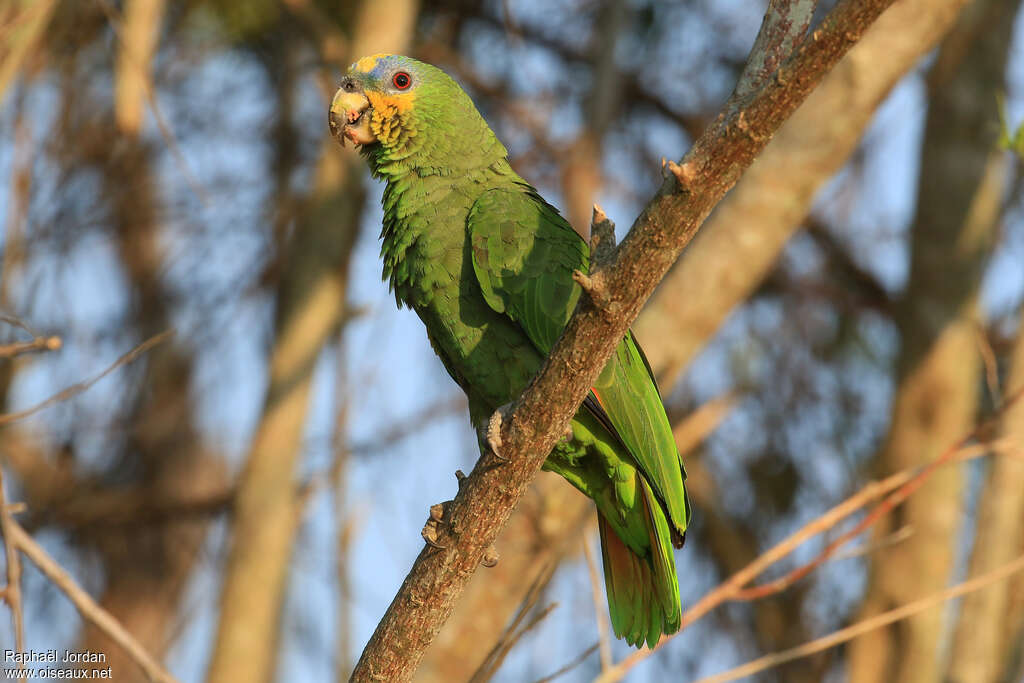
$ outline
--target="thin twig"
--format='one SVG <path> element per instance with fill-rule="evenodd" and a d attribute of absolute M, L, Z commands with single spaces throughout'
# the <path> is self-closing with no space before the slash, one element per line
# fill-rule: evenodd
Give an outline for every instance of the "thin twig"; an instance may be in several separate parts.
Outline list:
<path fill-rule="evenodd" d="M 353 444 L 348 447 L 350 454 L 360 456 L 382 452 L 399 442 L 418 433 L 425 428 L 434 424 L 446 417 L 464 412 L 467 404 L 465 397 L 461 393 L 450 400 L 432 403 L 423 410 L 414 415 L 398 420 L 388 429 L 376 432 L 375 437 L 366 441 Z"/>
<path fill-rule="evenodd" d="M 62 341 L 60 337 L 54 336 L 45 337 L 39 336 L 30 341 L 0 345 L 0 358 L 9 358 L 23 354 L 40 351 L 50 351 L 59 350 L 62 345 Z"/>
<path fill-rule="evenodd" d="M 596 678 L 594 683 L 612 683 L 621 679 L 628 671 L 662 647 L 679 633 L 725 602 L 761 598 L 780 591 L 831 557 L 840 546 L 857 535 L 847 532 L 829 544 L 816 558 L 776 581 L 744 591 L 744 587 L 781 559 L 787 556 L 806 541 L 834 527 L 840 522 L 868 504 L 885 496 L 895 490 L 909 495 L 938 467 L 1003 450 L 1011 442 L 1003 438 L 984 447 L 964 443 L 976 435 L 987 431 L 1003 412 L 1024 395 L 1023 390 L 1011 397 L 997 414 L 977 427 L 936 461 L 925 467 L 905 470 L 892 475 L 881 481 L 870 483 L 855 494 L 813 520 L 770 549 L 708 593 L 683 614 L 679 631 L 671 636 L 663 636 L 653 649 L 636 651 Z M 866 527 L 863 520 L 857 527 L 859 533 Z M 884 501 L 875 511 L 885 506 Z M 871 520 L 877 521 L 879 514 Z"/>
<path fill-rule="evenodd" d="M 23 330 L 33 337 L 41 336 L 24 321 L 16 316 L 5 313 L 0 313 L 0 322 L 4 322 L 11 325 L 19 328 Z"/>
<path fill-rule="evenodd" d="M 24 410 L 0 415 L 0 426 L 23 419 L 52 405 L 69 399 L 87 390 L 118 368 L 130 363 L 164 341 L 172 334 L 174 330 L 167 330 L 151 337 L 117 359 L 114 363 L 97 375 L 89 380 L 72 385 L 39 403 Z"/>
<path fill-rule="evenodd" d="M 528 590 L 517 612 L 512 621 L 504 631 L 487 656 L 470 678 L 470 683 L 485 683 L 496 673 L 507 654 L 519 639 L 540 621 L 536 618 L 520 629 L 520 625 L 539 600 L 543 591 L 549 583 L 557 566 L 555 562 L 549 561 L 543 565 Z M 542 612 L 540 618 L 546 617 L 556 603 L 547 606 Z"/>
<path fill-rule="evenodd" d="M 697 683 L 724 683 L 755 674 L 791 661 L 809 656 L 848 641 L 866 633 L 911 616 L 933 607 L 1004 580 L 1024 569 L 1024 554 L 1015 560 L 987 573 L 907 604 L 862 621 L 823 637 L 794 648 L 764 656 L 723 673 L 700 679 Z"/>
<path fill-rule="evenodd" d="M 63 344 L 60 337 L 51 335 L 47 336 L 38 333 L 25 322 L 16 316 L 0 313 L 0 321 L 22 329 L 34 338 L 29 341 L 0 345 L 0 358 L 8 358 L 25 353 L 37 351 L 48 351 L 59 350 Z"/>
<path fill-rule="evenodd" d="M 997 416 L 984 422 L 943 453 L 940 457 L 918 470 L 893 493 L 888 496 L 855 526 L 832 541 L 826 547 L 814 560 L 773 581 L 744 590 L 738 590 L 730 599 L 736 601 L 754 600 L 780 592 L 806 576 L 826 561 L 841 547 L 867 529 L 920 488 L 936 469 L 946 464 L 956 461 L 959 454 L 970 446 L 969 442 L 979 434 L 987 431 L 995 424 L 1002 411 Z M 1009 406 L 1019 400 L 1022 394 L 1019 392 L 1005 404 Z"/>
<path fill-rule="evenodd" d="M 348 479 L 351 454 L 348 443 L 350 395 L 350 384 L 347 365 L 344 360 L 348 346 L 340 338 L 336 350 L 339 360 L 335 386 L 335 395 L 338 406 L 332 437 L 334 455 L 329 472 L 336 527 L 335 575 L 338 587 L 337 614 L 336 658 L 339 664 L 336 668 L 339 683 L 351 667 L 351 635 L 353 600 L 350 578 L 350 565 L 352 561 L 352 540 L 356 532 L 357 518 L 353 511 L 348 508 Z"/>
<path fill-rule="evenodd" d="M 70 599 L 84 619 L 95 626 L 124 650 L 140 667 L 151 681 L 158 683 L 181 683 L 149 654 L 141 644 L 108 612 L 91 598 L 56 561 L 30 536 L 13 520 L 8 520 L 4 527 L 5 539 L 26 555 L 48 579 Z"/>
<path fill-rule="evenodd" d="M 492 662 L 490 667 L 480 679 L 475 675 L 470 679 L 470 683 L 487 683 L 499 669 L 505 658 L 515 644 L 519 642 L 525 635 L 531 631 L 545 619 L 558 607 L 558 602 L 553 602 L 545 606 L 536 614 L 521 628 L 514 633 L 502 643 L 503 647 L 498 654 L 498 658 Z"/>
<path fill-rule="evenodd" d="M 904 525 L 894 532 L 883 537 L 875 541 L 865 543 L 834 554 L 829 558 L 829 562 L 836 562 L 876 553 L 877 551 L 895 546 L 912 537 L 915 533 L 915 529 L 909 525 Z"/>
<path fill-rule="evenodd" d="M 15 638 L 15 651 L 22 654 L 25 650 L 24 635 L 24 620 L 20 586 L 21 574 L 20 556 L 12 538 L 11 527 L 15 522 L 11 516 L 12 512 L 11 507 L 6 502 L 2 468 L 0 468 L 0 532 L 3 536 L 6 565 L 6 584 L 3 597 L 10 609 Z M 24 669 L 24 661 L 19 657 L 18 669 Z"/>
<path fill-rule="evenodd" d="M 602 581 L 599 575 L 590 534 L 585 532 L 582 537 L 584 549 L 584 555 L 587 564 L 598 633 L 598 643 L 600 647 L 600 654 L 601 670 L 605 671 L 612 666 L 612 657 L 610 633 Z"/>
<path fill-rule="evenodd" d="M 535 683 L 547 683 L 567 673 L 581 664 L 599 647 L 599 643 L 595 643 L 585 650 L 573 660 L 564 666 L 552 673 L 536 681 Z"/>
<path fill-rule="evenodd" d="M 14 133 L 10 176 L 11 180 L 5 230 L 3 255 L 0 259 L 0 306 L 10 305 L 10 289 L 17 270 L 25 258 L 26 226 L 31 202 L 33 177 L 32 170 L 35 156 L 32 152 L 35 144 L 26 116 L 25 87 L 13 97 Z M 2 315 L 3 319 L 26 330 L 33 337 L 37 336 L 20 320 L 12 316 Z M 4 88 L 0 84 L 0 97 Z"/>
<path fill-rule="evenodd" d="M 978 325 L 975 330 L 978 349 L 984 364 L 986 384 L 991 399 L 997 409 L 1000 405 L 1002 393 L 1000 386 L 998 371 L 998 363 L 993 349 L 990 343 L 985 330 L 982 326 Z"/>

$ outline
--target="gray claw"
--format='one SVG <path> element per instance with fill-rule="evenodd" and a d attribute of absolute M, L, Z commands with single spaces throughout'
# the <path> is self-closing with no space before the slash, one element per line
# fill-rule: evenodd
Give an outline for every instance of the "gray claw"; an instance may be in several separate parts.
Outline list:
<path fill-rule="evenodd" d="M 446 503 L 439 503 L 431 506 L 428 520 L 421 531 L 421 536 L 428 545 L 436 549 L 444 549 L 447 547 L 437 542 L 439 528 L 444 522 L 446 507 Z"/>
<path fill-rule="evenodd" d="M 486 440 L 488 447 L 495 459 L 503 463 L 508 462 L 508 459 L 501 454 L 501 450 L 503 443 L 501 436 L 501 430 L 504 420 L 508 417 L 511 412 L 511 404 L 507 404 L 498 408 L 489 418 L 486 430 Z"/>

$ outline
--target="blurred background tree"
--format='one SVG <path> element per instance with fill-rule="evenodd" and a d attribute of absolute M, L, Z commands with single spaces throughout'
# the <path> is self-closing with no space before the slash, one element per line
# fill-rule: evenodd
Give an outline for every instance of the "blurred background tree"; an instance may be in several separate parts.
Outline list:
<path fill-rule="evenodd" d="M 0 311 L 63 340 L 62 349 L 0 355 L 2 411 L 16 412 L 98 372 L 140 341 L 171 328 L 173 337 L 88 390 L 23 420 L 0 425 L 0 460 L 8 499 L 28 503 L 19 520 L 115 616 L 183 681 L 343 680 L 416 554 L 428 507 L 455 492 L 454 469 L 468 469 L 478 453 L 462 399 L 431 351 L 416 316 L 396 309 L 378 274 L 379 192 L 356 155 L 328 138 L 326 106 L 345 65 L 364 54 L 395 50 L 439 64 L 463 83 L 509 150 L 514 165 L 586 233 L 592 202 L 599 201 L 623 231 L 660 181 L 661 157 L 678 158 L 730 93 L 760 22 L 764 1 L 516 0 L 486 2 L 274 0 L 6 0 L 0 3 Z M 1024 18 L 1013 0 L 899 0 L 815 91 L 708 221 L 635 326 L 657 373 L 686 458 L 696 505 L 695 528 L 678 558 L 684 606 L 798 526 L 877 477 L 932 460 L 1024 386 L 1024 220 L 1019 163 L 1000 148 L 999 94 L 1012 124 L 1024 115 Z M 1000 565 L 1024 553 L 1024 446 L 945 469 L 851 552 L 775 598 L 718 609 L 631 673 L 630 681 L 688 680 L 800 642 Z M 557 477 L 542 474 L 500 541 L 501 563 L 478 574 L 419 671 L 423 681 L 534 680 L 557 670 L 599 642 L 604 613 L 581 540 L 595 536 L 591 507 Z M 1024 681 L 1024 580 L 1018 578 L 763 676 L 764 681 Z M 67 599 L 27 564 L 22 592 L 28 647 L 103 651 L 118 682 L 146 679 L 106 635 L 84 626 Z M 589 681 L 626 647 L 603 643 L 563 677 Z M 1001 414 L 999 433 L 1024 445 L 1024 410 L 1017 403 Z M 25 340 L 25 330 L 0 320 L 0 346 Z M 531 627 L 515 639 L 502 635 L 517 611 Z M 0 619 L 0 649 L 14 647 L 13 626 Z M 817 540 L 792 557 L 791 567 L 822 549 Z"/>

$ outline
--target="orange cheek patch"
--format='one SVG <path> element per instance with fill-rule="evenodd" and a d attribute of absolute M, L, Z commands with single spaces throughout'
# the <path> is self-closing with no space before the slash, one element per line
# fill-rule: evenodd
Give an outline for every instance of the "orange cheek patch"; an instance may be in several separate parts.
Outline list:
<path fill-rule="evenodd" d="M 374 108 L 383 110 L 388 107 L 393 107 L 397 112 L 404 113 L 408 112 L 412 107 L 415 99 L 413 93 L 393 94 L 386 94 L 378 92 L 367 91 L 365 94 Z"/>
<path fill-rule="evenodd" d="M 370 128 L 377 140 L 386 145 L 391 145 L 397 142 L 404 129 L 407 112 L 411 109 L 413 102 L 413 97 L 411 93 L 406 95 L 388 95 L 372 92 L 365 92 L 372 106 L 372 111 L 369 122 Z"/>

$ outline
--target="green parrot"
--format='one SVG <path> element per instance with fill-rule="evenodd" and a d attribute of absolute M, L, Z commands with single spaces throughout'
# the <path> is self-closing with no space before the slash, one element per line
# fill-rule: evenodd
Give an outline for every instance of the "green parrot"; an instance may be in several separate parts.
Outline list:
<path fill-rule="evenodd" d="M 375 177 L 384 180 L 382 246 L 383 272 L 400 305 L 410 306 L 425 324 L 429 341 L 452 378 L 467 394 L 471 420 L 478 425 L 522 392 L 543 363 L 572 314 L 582 290 L 572 277 L 574 269 L 589 272 L 589 247 L 556 210 L 510 167 L 505 150 L 467 95 L 447 73 L 406 56 L 381 54 L 362 58 L 351 66 L 331 104 L 329 122 L 333 136 L 356 143 Z M 684 486 L 685 474 L 653 374 L 631 332 L 622 340 L 572 422 L 571 433 L 548 456 L 543 469 L 558 473 L 597 504 L 610 621 L 617 636 L 636 646 L 654 646 L 661 636 L 680 629 L 681 607 L 673 550 L 682 546 L 690 514 Z"/>

